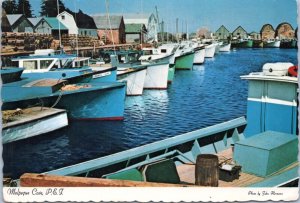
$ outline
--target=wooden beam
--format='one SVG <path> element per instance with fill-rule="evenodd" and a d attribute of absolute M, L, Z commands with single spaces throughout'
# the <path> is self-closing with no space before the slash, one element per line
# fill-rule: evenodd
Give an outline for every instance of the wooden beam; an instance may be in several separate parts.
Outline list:
<path fill-rule="evenodd" d="M 20 186 L 23 187 L 195 187 L 195 185 L 179 184 L 154 183 L 150 182 L 143 182 L 123 180 L 116 180 L 97 178 L 75 177 L 70 176 L 66 176 L 48 175 L 42 174 L 24 173 L 20 178 Z"/>

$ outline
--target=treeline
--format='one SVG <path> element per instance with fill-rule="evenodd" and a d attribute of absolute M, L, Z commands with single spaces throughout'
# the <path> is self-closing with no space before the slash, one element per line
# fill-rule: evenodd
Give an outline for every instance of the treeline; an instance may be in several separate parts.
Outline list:
<path fill-rule="evenodd" d="M 31 6 L 29 0 L 4 0 L 2 3 L 2 8 L 5 10 L 6 14 L 24 14 L 27 18 L 32 17 L 34 17 L 32 11 Z M 56 17 L 58 13 L 57 8 L 57 0 L 41 0 L 41 7 L 40 16 L 55 17 Z M 65 7 L 61 0 L 58 0 L 59 7 L 59 11 L 61 12 L 66 11 L 70 10 L 69 9 Z"/>

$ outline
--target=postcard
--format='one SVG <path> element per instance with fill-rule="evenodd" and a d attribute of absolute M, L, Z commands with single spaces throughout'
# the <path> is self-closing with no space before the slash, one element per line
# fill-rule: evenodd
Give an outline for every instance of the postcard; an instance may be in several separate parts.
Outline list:
<path fill-rule="evenodd" d="M 298 1 L 292 0 L 88 0 L 2 0 L 1 39 L 2 163 L 3 201 L 8 202 L 134 202 L 178 202 L 295 201 L 299 198 L 298 123 L 298 23 Z"/>

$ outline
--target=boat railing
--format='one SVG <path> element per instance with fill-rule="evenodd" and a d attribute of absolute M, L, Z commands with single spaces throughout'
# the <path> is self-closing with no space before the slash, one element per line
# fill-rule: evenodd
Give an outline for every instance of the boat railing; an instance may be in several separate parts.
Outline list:
<path fill-rule="evenodd" d="M 216 153 L 230 147 L 237 141 L 244 139 L 243 131 L 246 125 L 246 121 L 244 117 L 240 117 L 223 123 L 190 132 L 149 144 L 124 151 L 114 154 L 77 164 L 44 173 L 45 174 L 68 175 L 83 175 L 88 176 L 90 172 L 105 168 L 107 167 L 111 169 L 113 165 L 119 165 L 124 163 L 124 166 L 118 170 L 128 169 L 130 167 L 135 167 L 138 165 L 171 156 L 177 155 L 181 161 L 191 162 L 195 161 L 197 155 L 203 153 Z"/>

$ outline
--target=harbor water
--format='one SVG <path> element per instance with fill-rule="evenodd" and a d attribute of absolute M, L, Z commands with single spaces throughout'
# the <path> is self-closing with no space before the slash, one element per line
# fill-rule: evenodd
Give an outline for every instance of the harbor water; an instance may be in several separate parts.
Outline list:
<path fill-rule="evenodd" d="M 167 90 L 144 90 L 143 96 L 125 97 L 125 121 L 71 121 L 68 127 L 40 136 L 8 144 L 3 146 L 4 175 L 15 178 L 27 172 L 39 173 L 74 164 L 103 156 L 135 147 L 215 124 L 246 115 L 247 81 L 240 80 L 240 76 L 255 72 L 261 71 L 262 65 L 268 62 L 290 62 L 297 65 L 297 49 L 236 49 L 229 52 L 216 54 L 214 58 L 205 60 L 205 64 L 193 66 L 193 70 L 176 71 L 174 80 Z"/>

